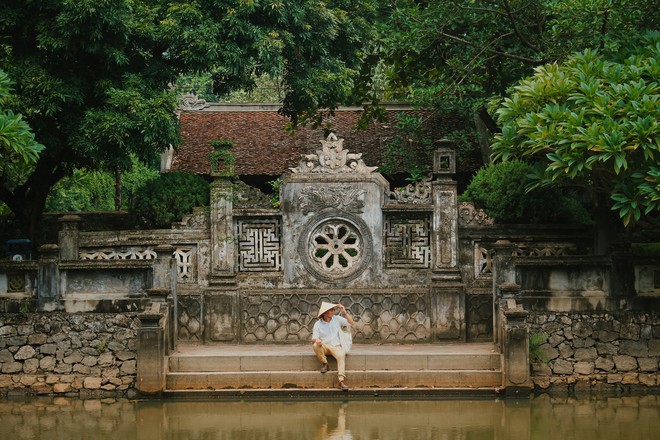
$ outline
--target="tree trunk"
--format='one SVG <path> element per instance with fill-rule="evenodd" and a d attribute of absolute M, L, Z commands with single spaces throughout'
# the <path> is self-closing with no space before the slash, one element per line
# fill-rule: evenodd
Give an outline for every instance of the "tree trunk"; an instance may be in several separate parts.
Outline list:
<path fill-rule="evenodd" d="M 114 196 L 115 211 L 120 211 L 122 208 L 122 190 L 121 171 L 118 166 L 115 170 L 115 198 Z"/>

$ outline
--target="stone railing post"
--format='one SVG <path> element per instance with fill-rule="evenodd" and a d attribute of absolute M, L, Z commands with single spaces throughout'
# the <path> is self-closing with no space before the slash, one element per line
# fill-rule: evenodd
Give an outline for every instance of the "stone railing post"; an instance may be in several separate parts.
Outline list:
<path fill-rule="evenodd" d="M 138 316 L 141 325 L 138 331 L 137 352 L 137 388 L 140 393 L 150 395 L 162 393 L 165 386 L 165 367 L 166 345 L 164 323 L 165 320 L 162 311 L 161 302 L 155 302 L 146 310 Z"/>
<path fill-rule="evenodd" d="M 233 285 L 235 274 L 235 263 L 233 231 L 233 218 L 232 214 L 233 206 L 233 190 L 231 180 L 226 177 L 216 176 L 211 184 L 210 204 L 211 210 L 210 214 L 211 240 L 211 275 L 209 281 L 212 284 L 226 284 Z"/>
<path fill-rule="evenodd" d="M 54 244 L 46 244 L 39 248 L 38 282 L 37 297 L 37 309 L 44 312 L 53 311 L 61 308 L 60 299 L 60 284 L 58 258 L 58 246 Z"/>
<path fill-rule="evenodd" d="M 523 310 L 521 306 L 516 306 L 514 300 L 508 300 L 503 314 L 504 318 L 503 333 L 503 387 L 505 395 L 510 396 L 526 396 L 530 394 L 532 386 L 530 374 L 529 347 L 529 327 L 526 322 L 527 312 Z"/>
<path fill-rule="evenodd" d="M 447 340 L 466 340 L 465 302 L 462 279 L 458 265 L 458 223 L 457 182 L 452 178 L 455 171 L 455 153 L 452 148 L 445 147 L 437 149 L 434 153 L 434 179 L 432 183 L 432 193 L 434 208 L 432 230 L 432 256 L 431 307 L 432 332 L 434 339 Z"/>
<path fill-rule="evenodd" d="M 61 260 L 79 260 L 79 224 L 81 220 L 81 216 L 68 214 L 63 216 L 58 220 L 61 224 L 61 229 L 58 234 L 59 256 Z"/>

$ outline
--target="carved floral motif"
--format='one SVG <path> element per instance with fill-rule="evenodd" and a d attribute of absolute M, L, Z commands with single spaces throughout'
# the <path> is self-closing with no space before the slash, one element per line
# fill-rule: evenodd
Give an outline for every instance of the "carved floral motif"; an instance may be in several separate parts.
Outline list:
<path fill-rule="evenodd" d="M 193 94 L 185 94 L 180 97 L 180 104 L 179 109 L 183 111 L 192 111 L 201 110 L 210 106 L 204 99 L 199 98 Z"/>
<path fill-rule="evenodd" d="M 486 212 L 482 209 L 476 209 L 472 202 L 461 202 L 459 206 L 459 221 L 461 225 L 468 226 L 479 226 L 490 225 L 494 224 L 494 219 L 488 216 Z"/>
<path fill-rule="evenodd" d="M 320 188 L 310 187 L 302 189 L 298 202 L 303 214 L 320 211 L 325 208 L 335 208 L 350 212 L 361 213 L 364 206 L 363 196 L 366 194 L 366 190 L 356 189 L 351 186 L 346 185 L 334 188 Z"/>
<path fill-rule="evenodd" d="M 432 204 L 432 199 L 431 178 L 426 178 L 414 184 L 410 184 L 404 187 L 397 188 L 393 191 L 389 192 L 389 195 L 393 202 L 411 204 Z"/>
<path fill-rule="evenodd" d="M 316 154 L 312 154 L 302 155 L 298 168 L 290 168 L 293 173 L 348 173 L 367 174 L 371 173 L 378 168 L 366 166 L 361 158 L 362 153 L 354 154 L 343 149 L 343 143 L 344 139 L 338 139 L 334 133 L 331 133 L 326 140 L 321 140 L 322 149 L 316 151 Z"/>

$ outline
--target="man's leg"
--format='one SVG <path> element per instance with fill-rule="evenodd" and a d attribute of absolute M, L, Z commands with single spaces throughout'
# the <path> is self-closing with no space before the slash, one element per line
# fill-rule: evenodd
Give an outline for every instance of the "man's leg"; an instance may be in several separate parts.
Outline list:
<path fill-rule="evenodd" d="M 330 355 L 331 355 L 337 360 L 338 372 L 338 377 L 340 382 L 345 381 L 345 353 L 341 346 L 332 346 L 323 344 L 327 349 Z"/>

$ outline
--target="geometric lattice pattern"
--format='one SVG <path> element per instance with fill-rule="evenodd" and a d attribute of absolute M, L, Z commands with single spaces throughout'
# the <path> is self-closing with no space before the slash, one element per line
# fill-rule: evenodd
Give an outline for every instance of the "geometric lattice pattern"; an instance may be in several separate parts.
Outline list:
<path fill-rule="evenodd" d="M 185 283 L 195 282 L 193 258 L 194 254 L 194 248 L 187 248 L 179 247 L 172 253 L 176 263 L 178 282 Z"/>
<path fill-rule="evenodd" d="M 467 336 L 469 342 L 488 341 L 492 341 L 493 337 L 493 311 L 492 294 L 487 293 L 485 294 L 470 294 L 466 295 L 466 308 Z"/>
<path fill-rule="evenodd" d="M 495 254 L 494 249 L 489 249 L 478 243 L 475 243 L 474 252 L 474 260 L 475 278 L 486 276 L 492 276 L 493 272 L 493 258 Z"/>
<path fill-rule="evenodd" d="M 83 260 L 107 260 L 130 259 L 148 260 L 157 258 L 157 254 L 153 249 L 149 248 L 142 250 L 133 247 L 125 250 L 108 249 L 98 250 L 94 252 L 80 252 L 79 257 Z"/>
<path fill-rule="evenodd" d="M 177 336 L 180 341 L 201 341 L 203 337 L 203 326 L 202 322 L 203 310 L 203 300 L 201 295 L 187 295 L 178 297 L 177 306 Z"/>
<path fill-rule="evenodd" d="M 25 278 L 25 274 L 7 274 L 7 292 L 24 292 L 26 287 Z"/>
<path fill-rule="evenodd" d="M 394 215 L 386 215 L 385 220 L 385 267 L 390 268 L 429 268 L 431 251 L 430 242 L 430 214 L 424 214 L 412 219 L 409 213 L 405 218 Z"/>
<path fill-rule="evenodd" d="M 270 271 L 281 271 L 281 230 L 279 218 L 268 218 L 266 219 L 239 219 L 236 223 L 236 235 L 238 242 L 238 271 L 243 272 Z"/>
<path fill-rule="evenodd" d="M 312 328 L 315 321 L 319 304 L 323 301 L 344 304 L 356 322 L 353 338 L 355 342 L 380 342 L 429 341 L 430 320 L 428 310 L 427 291 L 411 291 L 403 293 L 375 293 L 371 295 L 325 295 L 317 293 L 306 293 L 276 294 L 252 292 L 242 292 L 240 297 L 241 309 L 241 342 L 250 343 L 275 342 L 290 342 L 295 343 L 310 342 Z"/>

